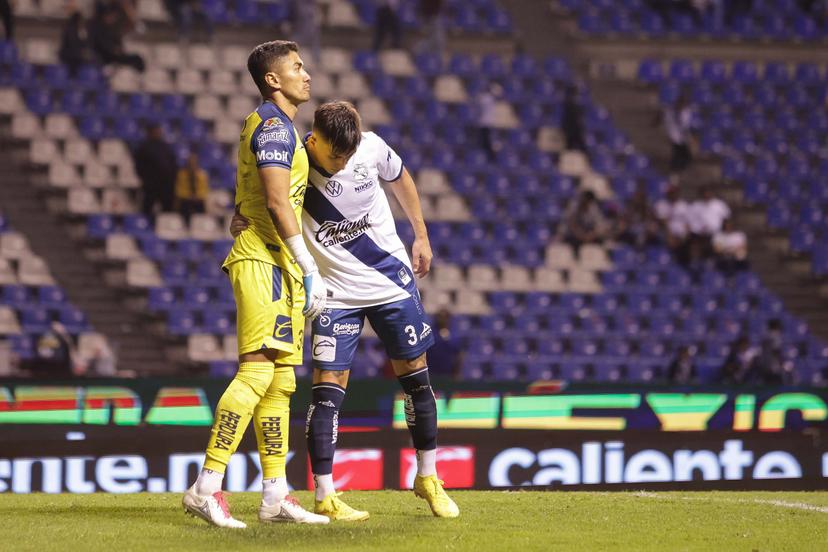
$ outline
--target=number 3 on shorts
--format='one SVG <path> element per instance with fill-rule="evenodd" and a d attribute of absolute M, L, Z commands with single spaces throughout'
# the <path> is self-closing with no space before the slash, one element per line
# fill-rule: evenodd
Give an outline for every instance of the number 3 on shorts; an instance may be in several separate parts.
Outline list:
<path fill-rule="evenodd" d="M 418 341 L 418 337 L 415 329 L 413 325 L 408 325 L 403 329 L 409 337 L 407 343 L 410 345 L 416 345 Z"/>

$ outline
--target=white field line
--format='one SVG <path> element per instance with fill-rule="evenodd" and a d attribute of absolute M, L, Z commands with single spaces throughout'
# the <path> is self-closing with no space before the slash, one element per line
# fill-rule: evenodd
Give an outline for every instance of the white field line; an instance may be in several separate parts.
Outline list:
<path fill-rule="evenodd" d="M 735 499 L 703 497 L 685 497 L 680 497 L 681 500 L 689 501 L 712 502 L 718 502 L 767 505 L 828 514 L 828 506 L 819 506 L 811 504 L 798 502 L 790 502 L 779 500 L 757 499 Z M 677 497 L 666 496 L 651 492 L 641 491 L 632 494 L 639 498 L 664 499 L 674 499 Z"/>

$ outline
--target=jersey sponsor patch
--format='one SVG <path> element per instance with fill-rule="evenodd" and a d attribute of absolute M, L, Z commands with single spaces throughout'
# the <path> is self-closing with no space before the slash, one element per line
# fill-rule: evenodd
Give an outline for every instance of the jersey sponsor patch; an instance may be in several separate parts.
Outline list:
<path fill-rule="evenodd" d="M 314 335 L 312 351 L 312 359 L 324 362 L 334 362 L 336 357 L 336 341 L 333 337 L 317 335 Z"/>
<path fill-rule="evenodd" d="M 343 336 L 358 335 L 361 330 L 361 325 L 357 323 L 335 323 L 333 326 L 332 332 L 334 336 Z"/>
<path fill-rule="evenodd" d="M 284 122 L 278 117 L 273 117 L 266 120 L 265 121 L 262 126 L 262 132 L 268 132 L 273 130 L 280 126 L 284 126 Z"/>
<path fill-rule="evenodd" d="M 283 162 L 285 163 L 289 162 L 289 153 L 285 151 L 267 151 L 263 150 L 256 153 L 256 158 L 258 162 L 266 161 L 270 161 Z"/>
<path fill-rule="evenodd" d="M 271 142 L 288 143 L 289 141 L 289 131 L 285 128 L 281 128 L 271 132 L 263 132 L 258 135 L 257 140 L 259 147 Z"/>
<path fill-rule="evenodd" d="M 315 234 L 316 241 L 325 247 L 330 247 L 353 240 L 363 234 L 371 225 L 368 213 L 360 219 L 356 221 L 352 221 L 347 219 L 335 222 L 327 220 L 322 222 Z"/>
<path fill-rule="evenodd" d="M 325 190 L 326 194 L 332 197 L 338 197 L 343 192 L 343 187 L 341 183 L 337 181 L 333 180 L 329 180 L 325 186 Z"/>
<path fill-rule="evenodd" d="M 411 282 L 411 278 L 408 272 L 405 268 L 400 268 L 397 274 L 397 275 L 401 282 L 403 286 L 407 285 Z"/>

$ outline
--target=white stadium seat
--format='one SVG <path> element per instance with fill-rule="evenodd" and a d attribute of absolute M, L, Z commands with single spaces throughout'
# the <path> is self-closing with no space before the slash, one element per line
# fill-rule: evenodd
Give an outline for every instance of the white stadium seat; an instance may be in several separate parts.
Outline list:
<path fill-rule="evenodd" d="M 114 71 L 109 79 L 110 87 L 114 92 L 131 93 L 140 90 L 142 81 L 141 75 L 134 69 L 126 67 L 117 67 Z"/>
<path fill-rule="evenodd" d="M 213 47 L 200 44 L 189 44 L 187 55 L 189 66 L 196 69 L 202 69 L 206 70 L 211 69 L 216 65 L 217 53 Z"/>
<path fill-rule="evenodd" d="M 452 193 L 452 190 L 448 183 L 444 172 L 434 169 L 426 168 L 419 171 L 416 177 L 416 185 L 419 192 L 423 194 L 441 194 Z"/>
<path fill-rule="evenodd" d="M 157 266 L 152 262 L 146 259 L 140 258 L 128 260 L 126 276 L 127 285 L 135 287 L 156 287 L 162 285 L 163 282 L 158 272 Z"/>
<path fill-rule="evenodd" d="M 18 276 L 20 284 L 34 286 L 43 286 L 54 285 L 54 280 L 46 263 L 42 258 L 34 255 L 30 255 L 19 260 Z"/>
<path fill-rule="evenodd" d="M 45 39 L 29 39 L 25 44 L 23 54 L 24 59 L 30 63 L 38 65 L 50 65 L 58 63 L 58 42 Z"/>
<path fill-rule="evenodd" d="M 21 111 L 22 112 L 15 113 L 12 119 L 11 131 L 12 137 L 20 139 L 30 139 L 42 134 L 42 127 L 39 118 L 33 114 Z"/>
<path fill-rule="evenodd" d="M 181 46 L 177 43 L 158 43 L 153 48 L 152 60 L 157 67 L 168 69 L 177 69 L 188 66 L 185 62 Z"/>
<path fill-rule="evenodd" d="M 321 54 L 321 68 L 325 73 L 336 74 L 348 73 L 353 70 L 351 57 L 347 51 L 341 48 L 323 48 Z"/>
<path fill-rule="evenodd" d="M 224 360 L 230 360 L 230 361 L 238 359 L 238 345 L 237 336 L 234 334 L 223 336 L 222 342 L 222 346 L 224 353 Z"/>
<path fill-rule="evenodd" d="M 0 235 L 0 257 L 7 259 L 19 259 L 30 254 L 28 242 L 24 236 L 17 232 L 5 232 Z"/>
<path fill-rule="evenodd" d="M 435 212 L 437 220 L 449 221 L 467 221 L 472 219 L 471 215 L 465 202 L 461 197 L 453 193 L 449 195 L 438 195 Z"/>
<path fill-rule="evenodd" d="M 193 95 L 201 93 L 205 90 L 205 83 L 200 71 L 193 69 L 180 69 L 177 73 L 175 81 L 175 89 L 178 93 L 190 95 Z"/>
<path fill-rule="evenodd" d="M 79 187 L 75 187 L 68 190 L 67 201 L 67 208 L 69 212 L 73 214 L 86 215 L 98 213 L 102 212 L 101 205 L 94 191 L 91 189 Z"/>
<path fill-rule="evenodd" d="M 417 70 L 412 62 L 410 54 L 404 50 L 382 50 L 379 55 L 379 62 L 382 69 L 385 74 L 396 77 L 407 77 L 417 75 Z"/>
<path fill-rule="evenodd" d="M 77 137 L 78 133 L 74 120 L 68 115 L 60 113 L 53 113 L 46 116 L 45 123 L 45 131 L 47 136 L 54 139 L 60 139 L 64 140 Z"/>
<path fill-rule="evenodd" d="M 386 124 L 390 123 L 391 118 L 383 102 L 376 98 L 370 96 L 358 101 L 358 106 L 361 117 L 367 127 Z"/>
<path fill-rule="evenodd" d="M 448 103 L 464 103 L 468 101 L 468 95 L 466 91 L 465 86 L 460 78 L 454 75 L 442 75 L 436 79 L 434 86 L 434 93 L 437 100 Z"/>
<path fill-rule="evenodd" d="M 467 272 L 467 287 L 472 290 L 487 291 L 496 290 L 500 284 L 496 270 L 492 265 L 470 265 Z"/>
<path fill-rule="evenodd" d="M 166 212 L 157 215 L 155 229 L 157 236 L 163 239 L 174 240 L 178 240 L 187 238 L 189 233 L 187 226 L 182 215 L 176 213 Z"/>
<path fill-rule="evenodd" d="M 236 95 L 238 96 L 233 96 L 229 99 L 226 112 L 227 116 L 237 121 L 239 135 L 241 132 L 241 124 L 245 117 L 251 113 L 258 105 L 254 99 L 246 95 Z M 305 105 L 300 111 L 300 112 L 308 107 Z"/>
<path fill-rule="evenodd" d="M 241 126 L 241 121 L 232 121 L 225 117 L 218 121 L 214 124 L 213 137 L 219 142 L 223 144 L 236 145 L 238 144 L 240 138 Z"/>
<path fill-rule="evenodd" d="M 83 165 L 83 185 L 91 187 L 105 187 L 111 185 L 114 180 L 109 168 L 101 163 L 96 158 L 92 157 Z"/>
<path fill-rule="evenodd" d="M 566 286 L 564 280 L 560 271 L 543 267 L 535 268 L 534 275 L 534 285 L 536 290 L 540 291 L 560 293 L 566 291 Z"/>
<path fill-rule="evenodd" d="M 462 289 L 457 291 L 455 305 L 455 311 L 459 314 L 487 314 L 491 311 L 483 294 L 479 292 L 466 289 Z"/>
<path fill-rule="evenodd" d="M 361 22 L 355 9 L 349 1 L 341 0 L 331 4 L 327 12 L 326 25 L 332 27 L 339 27 L 356 28 L 361 26 Z"/>
<path fill-rule="evenodd" d="M 613 193 L 606 177 L 590 170 L 585 173 L 581 178 L 580 190 L 591 190 L 599 199 L 604 200 L 609 199 L 613 197 Z"/>
<path fill-rule="evenodd" d="M 360 74 L 354 72 L 341 75 L 338 81 L 338 92 L 340 97 L 349 99 L 353 101 L 366 99 L 380 101 L 373 97 L 363 78 Z"/>
<path fill-rule="evenodd" d="M 580 266 L 585 269 L 595 271 L 606 270 L 613 268 L 606 251 L 602 246 L 594 244 L 585 244 L 581 246 L 579 255 L 580 259 Z"/>
<path fill-rule="evenodd" d="M 136 208 L 126 190 L 114 188 L 104 188 L 101 201 L 103 211 L 115 214 L 126 214 L 135 212 Z"/>
<path fill-rule="evenodd" d="M 78 171 L 75 166 L 60 159 L 57 159 L 49 165 L 49 183 L 53 186 L 64 188 L 74 188 L 83 185 Z"/>
<path fill-rule="evenodd" d="M 2 87 L 4 88 L 0 88 L 0 114 L 11 115 L 17 113 L 26 108 L 19 91 L 16 89 Z"/>
<path fill-rule="evenodd" d="M 224 359 L 224 352 L 223 348 L 219 346 L 218 340 L 215 336 L 207 334 L 193 334 L 188 337 L 188 356 L 190 360 L 198 362 L 208 362 Z"/>
<path fill-rule="evenodd" d="M 62 157 L 55 141 L 49 138 L 34 138 L 29 145 L 29 159 L 31 163 L 38 165 L 49 165 Z"/>
<path fill-rule="evenodd" d="M 141 0 L 137 2 L 137 7 L 138 17 L 143 20 L 159 22 L 165 22 L 171 20 L 168 12 L 164 6 L 162 0 Z"/>
<path fill-rule="evenodd" d="M 567 286 L 568 291 L 575 293 L 599 293 L 602 289 L 595 272 L 579 268 L 574 268 L 569 270 Z"/>
<path fill-rule="evenodd" d="M 134 237 L 126 234 L 115 233 L 107 236 L 105 246 L 105 253 L 107 258 L 117 260 L 127 260 L 141 257 L 142 254 L 135 241 Z"/>
<path fill-rule="evenodd" d="M 169 73 L 166 69 L 156 68 L 149 68 L 141 79 L 143 84 L 143 90 L 152 93 L 170 93 L 176 91 Z"/>
<path fill-rule="evenodd" d="M 559 169 L 562 174 L 570 176 L 580 176 L 587 173 L 589 170 L 589 164 L 588 160 L 583 152 L 575 150 L 568 150 L 561 154 L 559 164 Z"/>
<path fill-rule="evenodd" d="M 462 269 L 456 265 L 439 262 L 432 266 L 433 274 L 429 276 L 441 289 L 450 290 L 460 289 L 465 287 L 465 278 Z"/>
<path fill-rule="evenodd" d="M 330 74 L 323 72 L 319 72 L 313 74 L 311 85 L 312 94 L 317 98 L 330 99 L 337 98 L 338 90 L 334 83 Z"/>
<path fill-rule="evenodd" d="M 533 283 L 529 271 L 526 267 L 515 265 L 504 265 L 501 269 L 501 289 L 513 291 L 529 291 L 533 289 Z"/>
<path fill-rule="evenodd" d="M 246 67 L 248 57 L 250 53 L 249 49 L 236 46 L 228 46 L 221 48 L 221 51 L 216 60 L 220 63 L 217 65 L 230 69 L 236 69 Z"/>
<path fill-rule="evenodd" d="M 519 124 L 518 120 L 511 105 L 507 102 L 502 101 L 495 103 L 493 119 L 494 127 L 502 129 L 508 129 L 517 128 Z"/>
<path fill-rule="evenodd" d="M 546 266 L 559 269 L 567 269 L 575 267 L 578 264 L 571 246 L 566 243 L 550 243 L 546 248 Z"/>
<path fill-rule="evenodd" d="M 452 299 L 450 292 L 436 289 L 429 289 L 421 292 L 424 309 L 430 313 L 436 313 L 444 308 L 447 309 L 453 310 L 454 301 Z"/>
<path fill-rule="evenodd" d="M 239 80 L 235 72 L 218 69 L 214 69 L 209 72 L 207 90 L 212 94 L 228 96 L 238 93 L 239 89 Z"/>
<path fill-rule="evenodd" d="M 98 158 L 100 162 L 108 166 L 114 166 L 119 167 L 125 164 L 132 164 L 132 158 L 130 153 L 126 147 L 123 141 L 110 138 L 101 140 L 98 144 Z"/>
<path fill-rule="evenodd" d="M 21 329 L 15 312 L 11 307 L 4 305 L 0 305 L 0 335 L 6 336 L 11 335 L 17 335 L 21 333 Z"/>
<path fill-rule="evenodd" d="M 115 184 L 122 188 L 136 188 L 140 187 L 140 181 L 136 173 L 132 162 L 127 162 L 117 166 Z"/>
<path fill-rule="evenodd" d="M 64 153 L 63 158 L 68 163 L 76 165 L 82 165 L 91 157 L 96 156 L 91 145 L 88 140 L 81 138 L 67 142 L 64 147 Z"/>
<path fill-rule="evenodd" d="M 561 133 L 557 128 L 545 126 L 541 126 L 538 132 L 537 145 L 538 149 L 542 151 L 555 153 L 563 150 L 565 146 L 564 139 Z"/>
<path fill-rule="evenodd" d="M 228 231 L 222 227 L 215 216 L 207 214 L 194 214 L 191 219 L 190 224 L 190 237 L 194 239 L 206 241 L 212 241 L 222 239 L 229 237 Z"/>

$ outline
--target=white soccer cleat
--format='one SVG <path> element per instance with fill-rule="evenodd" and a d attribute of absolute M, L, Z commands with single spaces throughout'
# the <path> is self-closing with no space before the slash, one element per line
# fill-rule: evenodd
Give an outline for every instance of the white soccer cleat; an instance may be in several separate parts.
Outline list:
<path fill-rule="evenodd" d="M 289 495 L 274 505 L 270 506 L 262 503 L 259 509 L 259 520 L 263 522 L 283 522 L 313 524 L 326 524 L 331 521 L 327 516 L 319 515 L 305 510 L 294 497 Z"/>
<path fill-rule="evenodd" d="M 243 529 L 247 527 L 246 524 L 232 517 L 225 497 L 225 493 L 220 491 L 208 496 L 201 496 L 195 493 L 195 484 L 185 494 L 182 500 L 182 504 L 186 513 L 193 515 L 202 519 L 213 525 L 224 528 Z"/>

